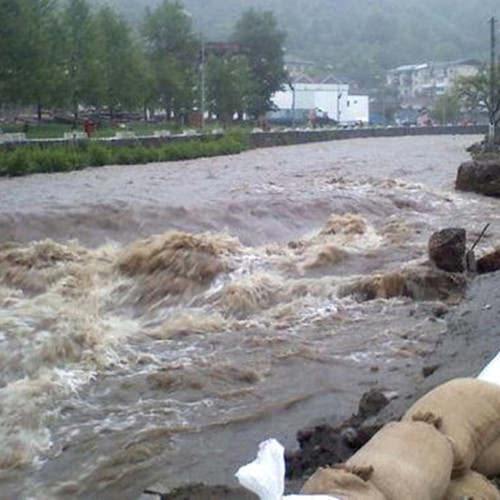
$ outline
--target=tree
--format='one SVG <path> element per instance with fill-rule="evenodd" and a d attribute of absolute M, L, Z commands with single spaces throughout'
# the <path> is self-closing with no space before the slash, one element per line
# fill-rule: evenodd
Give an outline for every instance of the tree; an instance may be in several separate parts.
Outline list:
<path fill-rule="evenodd" d="M 65 49 L 63 57 L 65 71 L 64 92 L 73 110 L 75 121 L 78 116 L 78 109 L 79 105 L 93 106 L 98 104 L 99 98 L 103 93 L 104 83 L 102 79 L 102 61 L 98 58 L 99 48 L 95 19 L 86 0 L 69 0 L 63 12 L 62 19 L 64 26 L 63 44 Z"/>
<path fill-rule="evenodd" d="M 38 112 L 38 118 L 41 119 L 41 110 L 42 104 L 53 104 L 56 93 L 55 89 L 61 74 L 55 56 L 58 27 L 56 20 L 57 10 L 55 0 L 0 0 L 0 82 L 0 97 L 12 104 L 29 105 L 37 104 Z"/>
<path fill-rule="evenodd" d="M 141 96 L 142 87 L 141 82 L 145 71 L 142 56 L 133 39 L 130 28 L 115 12 L 108 7 L 104 7 L 96 14 L 96 28 L 99 44 L 100 83 L 99 88 L 101 92 L 99 98 L 100 104 L 107 106 L 112 118 L 118 109 L 128 109 L 135 108 L 142 103 Z"/>
<path fill-rule="evenodd" d="M 455 94 L 450 92 L 439 96 L 435 100 L 431 110 L 431 117 L 438 121 L 443 125 L 449 123 L 453 123 L 457 121 L 460 115 L 460 103 L 458 98 Z"/>
<path fill-rule="evenodd" d="M 196 69 L 200 46 L 192 32 L 191 20 L 189 14 L 182 8 L 182 4 L 177 0 L 164 0 L 155 10 L 147 10 L 142 31 L 144 37 L 146 54 L 150 62 L 152 70 L 159 103 L 164 107 L 168 120 L 173 116 L 180 118 L 192 105 Z"/>
<path fill-rule="evenodd" d="M 400 105 L 400 99 L 396 88 L 392 86 L 386 85 L 381 78 L 375 79 L 376 85 L 370 92 L 370 119 L 376 124 L 381 124 L 385 125 L 394 121 L 394 116 Z"/>
<path fill-rule="evenodd" d="M 271 11 L 258 12 L 252 8 L 244 13 L 235 26 L 232 39 L 241 46 L 242 53 L 247 56 L 253 81 L 253 92 L 249 97 L 247 110 L 251 116 L 258 117 L 273 107 L 271 98 L 274 93 L 281 90 L 288 78 L 284 65 L 283 45 L 285 38 L 285 33 L 279 30 L 274 16 Z"/>
<path fill-rule="evenodd" d="M 252 92 L 252 77 L 248 61 L 246 57 L 238 54 L 229 55 L 220 55 L 210 54 L 207 59 L 207 90 L 209 106 L 210 111 L 218 117 L 222 122 L 228 122 L 232 120 L 233 115 L 245 107 L 245 103 Z"/>
<path fill-rule="evenodd" d="M 24 21 L 22 5 L 15 0 L 0 0 L 0 100 L 7 103 L 12 99 L 12 89 L 22 80 L 21 75 L 22 72 L 16 63 L 21 54 L 21 46 L 23 36 L 15 36 L 22 31 Z"/>
<path fill-rule="evenodd" d="M 455 83 L 454 91 L 463 107 L 470 114 L 482 113 L 486 112 L 489 119 L 489 123 L 494 125 L 495 133 L 497 137 L 499 133 L 500 113 L 500 66 L 496 68 L 495 73 L 496 77 L 492 84 L 490 68 L 484 66 L 476 75 L 459 77 Z"/>

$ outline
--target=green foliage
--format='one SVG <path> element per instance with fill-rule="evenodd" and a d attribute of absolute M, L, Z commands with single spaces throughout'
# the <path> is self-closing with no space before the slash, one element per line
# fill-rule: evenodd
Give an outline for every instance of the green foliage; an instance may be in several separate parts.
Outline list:
<path fill-rule="evenodd" d="M 58 29 L 55 12 L 56 0 L 0 0 L 0 101 L 21 105 L 29 104 L 48 105 L 55 103 L 56 83 L 61 71 L 54 56 L 57 41 Z"/>
<path fill-rule="evenodd" d="M 31 167 L 31 171 L 40 171 L 49 173 L 54 172 L 61 172 L 73 170 L 74 166 L 71 156 L 63 149 L 56 149 L 52 151 L 44 149 L 33 149 L 29 151 L 31 154 L 31 159 L 30 163 Z"/>
<path fill-rule="evenodd" d="M 106 106 L 109 110 L 112 117 L 118 109 L 133 109 L 142 103 L 141 94 L 144 90 L 142 83 L 145 63 L 142 54 L 134 40 L 129 25 L 107 6 L 98 12 L 95 18 L 98 41 L 98 55 L 102 67 L 100 71 L 100 82 L 99 87 L 101 91 L 99 102 L 100 106 Z"/>
<path fill-rule="evenodd" d="M 445 125 L 449 123 L 455 123 L 458 119 L 460 115 L 460 102 L 457 96 L 453 93 L 449 93 L 438 96 L 431 110 L 431 116 L 442 125 Z"/>
<path fill-rule="evenodd" d="M 190 108 L 193 101 L 193 90 L 197 60 L 200 48 L 192 32 L 191 21 L 179 0 L 164 0 L 155 10 L 146 10 L 142 31 L 145 42 L 145 50 L 152 69 L 152 84 L 162 106 L 165 110 L 169 119 L 172 115 L 178 118 Z"/>
<path fill-rule="evenodd" d="M 276 91 L 281 90 L 287 79 L 287 74 L 284 68 L 284 59 L 283 46 L 285 38 L 285 33 L 279 29 L 273 13 L 269 11 L 259 12 L 253 9 L 246 10 L 235 26 L 232 39 L 241 46 L 242 52 L 246 55 L 253 81 L 253 92 L 249 95 L 247 110 L 251 116 L 257 117 L 263 114 L 272 107 L 271 97 Z"/>
<path fill-rule="evenodd" d="M 317 62 L 342 77 L 354 78 L 362 87 L 369 87 L 376 83 L 374 77 L 384 74 L 385 70 L 404 64 L 432 61 L 442 61 L 473 57 L 481 59 L 488 57 L 489 34 L 487 21 L 492 15 L 500 20 L 500 3 L 495 0 L 376 0 L 251 0 L 183 0 L 184 6 L 192 13 L 195 26 L 209 40 L 225 40 L 231 35 L 234 24 L 250 5 L 257 9 L 272 10 L 280 26 L 287 31 L 286 50 L 292 56 Z M 141 19 L 144 7 L 156 4 L 158 0 L 143 0 L 134 3 L 129 0 L 91 0 L 96 3 L 110 3 L 115 9 L 128 15 L 130 20 Z"/>
<path fill-rule="evenodd" d="M 2 155 L 0 161 L 0 172 L 2 175 L 13 176 L 19 176 L 28 174 L 33 172 L 33 167 L 30 154 L 28 150 L 20 148 Z"/>
<path fill-rule="evenodd" d="M 114 163 L 113 159 L 113 155 L 109 147 L 98 143 L 91 143 L 86 151 L 87 157 L 87 162 L 89 166 L 103 166 L 109 164 Z"/>
<path fill-rule="evenodd" d="M 59 108 L 64 111 L 71 111 L 76 122 L 81 109 L 96 111 L 108 110 L 112 118 L 119 112 L 164 108 L 168 120 L 174 119 L 183 124 L 189 112 L 200 108 L 201 86 L 201 43 L 193 31 L 191 16 L 179 0 L 164 0 L 144 12 L 141 30 L 141 44 L 125 21 L 108 5 L 95 9 L 90 0 L 0 0 L 0 106 L 37 106 L 40 122 L 43 107 Z M 278 29 L 273 13 L 250 10 L 244 13 L 234 30 L 234 38 L 240 42 L 245 55 L 211 56 L 208 69 L 208 90 L 209 108 L 227 122 L 236 113 L 246 112 L 256 116 L 270 107 L 270 95 L 280 87 L 285 78 L 282 46 L 285 34 Z"/>
<path fill-rule="evenodd" d="M 103 81 L 101 77 L 103 69 L 103 60 L 95 55 L 99 53 L 99 39 L 96 22 L 88 4 L 85 0 L 68 0 L 62 13 L 62 23 L 64 28 L 63 41 L 65 49 L 63 59 L 65 77 L 63 83 L 64 94 L 74 113 L 77 117 L 79 104 L 94 105 L 99 104 L 99 98 L 103 91 Z"/>
<path fill-rule="evenodd" d="M 472 114 L 483 111 L 487 112 L 490 123 L 497 125 L 500 123 L 500 65 L 494 68 L 493 79 L 493 86 L 492 83 L 490 68 L 484 67 L 478 74 L 471 76 L 462 76 L 456 80 L 454 92 L 466 112 Z"/>
<path fill-rule="evenodd" d="M 140 143 L 124 146 L 93 142 L 83 142 L 78 144 L 59 147 L 49 147 L 45 148 L 26 146 L 20 146 L 14 149 L 0 150 L 0 176 L 18 176 L 36 173 L 44 173 L 61 172 L 79 169 L 90 166 L 94 167 L 113 164 L 143 164 L 151 162 L 159 162 L 190 159 L 228 154 L 236 154 L 248 148 L 249 142 L 248 133 L 242 130 L 234 130 L 220 136 L 197 138 L 177 141 L 173 140 L 167 142 L 161 147 L 148 147 Z"/>
<path fill-rule="evenodd" d="M 0 175 L 19 176 L 39 172 L 47 172 L 45 173 L 68 171 L 74 169 L 75 165 L 72 157 L 67 152 L 65 148 L 51 150 L 43 149 L 36 147 L 20 147 L 13 150 L 0 153 Z"/>
<path fill-rule="evenodd" d="M 207 59 L 207 81 L 208 109 L 214 114 L 223 122 L 230 122 L 234 114 L 247 108 L 246 104 L 251 97 L 253 90 L 253 79 L 247 57 L 238 54 L 218 56 L 210 54 Z"/>

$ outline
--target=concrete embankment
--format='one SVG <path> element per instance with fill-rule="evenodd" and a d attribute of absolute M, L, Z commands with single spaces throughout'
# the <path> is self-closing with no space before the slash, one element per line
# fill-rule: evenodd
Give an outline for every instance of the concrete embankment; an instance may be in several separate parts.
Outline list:
<path fill-rule="evenodd" d="M 267 147 L 325 141 L 360 138 L 416 136 L 429 135 L 447 135 L 484 134 L 488 131 L 486 126 L 439 126 L 437 127 L 401 127 L 379 128 L 367 128 L 308 130 L 299 130 L 253 133 L 251 137 L 251 143 L 254 148 Z"/>
<path fill-rule="evenodd" d="M 250 134 L 250 148 L 258 148 L 291 145 L 307 143 L 358 138 L 391 137 L 434 135 L 475 135 L 486 134 L 487 126 L 478 125 L 476 126 L 453 126 L 366 128 L 337 129 L 299 130 L 280 130 L 268 132 L 254 132 Z M 141 136 L 120 138 L 120 137 L 96 139 L 96 141 L 103 142 L 111 146 L 130 146 L 136 144 L 151 147 L 160 147 L 172 142 L 187 142 L 207 138 L 216 138 L 222 134 L 185 134 L 181 135 L 161 136 Z M 34 145 L 42 147 L 53 147 L 73 143 L 76 140 L 59 138 L 57 139 L 46 139 L 26 140 L 20 139 L 10 142 L 0 142 L 0 149 L 12 149 L 21 145 Z M 86 142 L 88 139 L 76 139 L 77 142 Z"/>

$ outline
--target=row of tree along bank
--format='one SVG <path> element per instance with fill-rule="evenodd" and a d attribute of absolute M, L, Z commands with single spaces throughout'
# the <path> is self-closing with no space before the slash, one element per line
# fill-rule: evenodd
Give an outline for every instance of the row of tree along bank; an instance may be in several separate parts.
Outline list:
<path fill-rule="evenodd" d="M 230 40 L 226 43 L 207 43 L 193 31 L 191 17 L 179 0 L 163 0 L 155 9 L 146 9 L 138 32 L 133 31 L 127 23 L 108 6 L 94 11 L 86 0 L 20 0 L 16 2 L 0 0 L 0 112 L 22 106 L 37 106 L 40 121 L 43 109 L 57 109 L 72 113 L 75 123 L 82 112 L 98 111 L 107 113 L 111 118 L 124 112 L 158 110 L 169 120 L 185 123 L 194 116 L 205 117 L 205 110 L 223 121 L 230 121 L 236 115 L 258 117 L 270 108 L 272 95 L 286 82 L 282 46 L 286 35 L 278 27 L 272 13 L 247 10 L 235 24 Z"/>
<path fill-rule="evenodd" d="M 0 143 L 0 176 L 17 176 L 41 173 L 62 172 L 98 166 L 117 164 L 141 164 L 190 159 L 239 153 L 247 149 L 288 145 L 335 140 L 374 137 L 387 137 L 415 135 L 486 134 L 487 128 L 483 126 L 450 126 L 452 127 L 367 128 L 331 130 L 299 130 L 250 133 L 239 128 L 228 132 L 206 135 L 185 135 L 166 137 L 144 137 L 102 140 L 65 140 L 61 139 Z"/>

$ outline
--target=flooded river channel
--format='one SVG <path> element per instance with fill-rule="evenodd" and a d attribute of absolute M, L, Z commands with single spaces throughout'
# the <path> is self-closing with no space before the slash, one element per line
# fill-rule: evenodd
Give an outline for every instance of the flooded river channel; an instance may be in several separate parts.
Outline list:
<path fill-rule="evenodd" d="M 386 276 L 398 284 L 426 262 L 429 235 L 445 227 L 464 227 L 472 243 L 488 221 L 491 227 L 480 245 L 480 252 L 492 249 L 500 233 L 499 201 L 453 190 L 458 165 L 469 158 L 465 148 L 480 137 L 460 135 L 357 139 L 255 150 L 232 156 L 159 164 L 94 168 L 63 174 L 46 174 L 0 179 L 0 499 L 138 499 L 147 486 L 166 491 L 186 483 L 233 484 L 236 469 L 253 458 L 259 442 L 271 436 L 293 449 L 297 429 L 314 421 L 340 421 L 353 412 L 362 393 L 374 386 L 397 392 L 402 385 L 410 387 L 421 372 L 423 355 L 432 350 L 446 326 L 435 308 L 454 308 L 454 300 L 415 300 L 405 294 L 389 293 Z"/>

